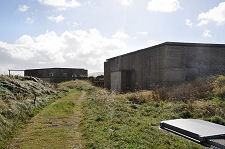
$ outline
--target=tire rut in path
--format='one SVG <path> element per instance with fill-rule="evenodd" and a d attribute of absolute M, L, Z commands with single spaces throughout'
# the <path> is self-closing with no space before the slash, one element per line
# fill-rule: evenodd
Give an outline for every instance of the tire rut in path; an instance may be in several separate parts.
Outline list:
<path fill-rule="evenodd" d="M 80 133 L 78 129 L 79 123 L 82 117 L 81 106 L 81 102 L 83 101 L 86 94 L 85 92 L 82 92 L 82 94 L 78 100 L 76 100 L 76 102 L 79 106 L 79 110 L 77 110 L 74 114 L 74 118 L 73 116 L 74 123 L 73 127 L 71 131 L 71 136 L 73 136 L 73 140 L 72 138 L 70 142 L 70 147 L 74 149 L 84 149 L 84 147 L 82 141 L 82 134 Z"/>

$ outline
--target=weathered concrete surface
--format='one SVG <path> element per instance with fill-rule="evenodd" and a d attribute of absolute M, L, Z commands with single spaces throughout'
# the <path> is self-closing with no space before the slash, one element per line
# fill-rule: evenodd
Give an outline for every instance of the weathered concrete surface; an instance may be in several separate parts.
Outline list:
<path fill-rule="evenodd" d="M 121 78 L 122 80 L 121 76 L 121 72 L 119 71 L 117 72 L 111 72 L 111 89 L 114 90 L 121 90 Z"/>
<path fill-rule="evenodd" d="M 179 83 L 196 79 L 197 77 L 201 77 L 218 74 L 225 74 L 225 44 L 209 44 L 187 43 L 183 43 L 167 42 L 159 45 L 148 48 L 130 53 L 109 59 L 105 63 L 104 71 L 105 81 L 105 87 L 109 89 L 117 90 L 122 91 L 130 90 L 149 89 L 156 85 L 169 85 Z M 111 74 L 114 72 L 121 72 L 121 79 L 119 83 L 114 77 L 112 80 Z M 117 88 L 114 87 L 116 83 Z M 113 84 L 113 89 L 112 86 L 112 82 Z"/>
<path fill-rule="evenodd" d="M 45 81 L 54 83 L 58 83 L 66 81 L 68 81 L 76 79 L 80 79 L 87 78 L 88 74 L 88 71 L 84 69 L 65 68 L 47 68 L 45 69 L 33 69 L 25 70 L 24 73 L 25 76 L 31 76 L 39 78 Z"/>

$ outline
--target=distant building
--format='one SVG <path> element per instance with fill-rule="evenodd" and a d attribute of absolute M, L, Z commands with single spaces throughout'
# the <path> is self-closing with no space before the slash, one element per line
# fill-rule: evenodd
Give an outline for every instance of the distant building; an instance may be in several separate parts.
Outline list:
<path fill-rule="evenodd" d="M 225 75 L 225 44 L 210 44 L 190 43 L 186 43 L 166 42 L 161 44 L 151 47 L 133 52 L 123 55 L 108 59 L 106 61 L 104 65 L 104 86 L 109 89 L 113 90 L 124 91 L 131 90 L 150 89 L 156 85 L 162 85 L 166 86 L 181 83 L 187 81 L 193 80 L 197 78 L 211 75 L 220 74 Z"/>
<path fill-rule="evenodd" d="M 92 83 L 93 85 L 104 88 L 104 76 L 102 75 L 100 75 L 96 77 L 91 76 L 90 78 L 89 76 L 89 79 Z"/>
<path fill-rule="evenodd" d="M 84 69 L 66 68 L 46 68 L 44 69 L 29 69 L 24 71 L 24 75 L 26 76 L 30 76 L 39 78 L 45 81 L 53 83 L 58 83 L 62 82 L 67 81 L 78 79 L 82 79 L 87 78 L 88 74 L 88 71 Z"/>

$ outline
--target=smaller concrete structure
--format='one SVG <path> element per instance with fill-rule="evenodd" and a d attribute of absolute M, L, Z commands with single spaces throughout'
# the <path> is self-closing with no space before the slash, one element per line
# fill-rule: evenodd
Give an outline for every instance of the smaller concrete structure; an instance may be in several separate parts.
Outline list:
<path fill-rule="evenodd" d="M 29 69 L 24 71 L 24 75 L 26 76 L 30 76 L 39 78 L 45 81 L 53 83 L 58 83 L 62 82 L 67 81 L 78 79 L 86 79 L 88 75 L 88 71 L 84 69 L 68 68 L 47 68 L 43 69 Z"/>

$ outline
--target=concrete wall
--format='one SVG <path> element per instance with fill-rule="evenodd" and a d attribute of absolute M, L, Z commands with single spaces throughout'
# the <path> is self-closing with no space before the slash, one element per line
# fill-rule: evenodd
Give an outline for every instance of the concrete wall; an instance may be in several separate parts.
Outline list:
<path fill-rule="evenodd" d="M 161 47 L 154 47 L 156 48 L 147 49 L 129 54 L 110 59 L 105 63 L 105 87 L 109 89 L 114 89 L 116 88 L 111 88 L 112 84 L 112 83 L 117 86 L 121 83 L 121 87 L 116 89 L 116 90 L 120 90 L 124 91 L 131 90 L 146 89 L 151 88 L 152 85 L 155 84 L 163 82 L 165 78 L 164 72 L 165 66 L 165 55 L 166 53 L 165 48 Z M 112 79 L 111 75 L 115 72 L 120 72 L 121 74 L 121 81 L 116 83 L 114 81 L 118 80 L 116 78 Z"/>
<path fill-rule="evenodd" d="M 121 87 L 122 81 L 121 83 L 122 77 L 121 75 L 123 74 L 119 71 L 117 72 L 111 72 L 111 84 L 110 88 L 113 90 L 121 90 L 122 88 L 121 89 L 122 85 Z"/>
<path fill-rule="evenodd" d="M 127 54 L 113 58 L 109 59 L 105 62 L 104 72 L 105 78 L 105 87 L 109 89 L 113 89 L 121 91 L 145 89 L 149 89 L 157 85 L 171 85 L 195 79 L 199 77 L 207 76 L 217 74 L 225 74 L 225 45 L 205 44 L 179 43 L 164 43 L 159 45 Z M 121 73 L 120 78 L 121 79 L 117 79 L 114 72 Z"/>
<path fill-rule="evenodd" d="M 110 62 L 105 62 L 104 65 L 104 87 L 110 89 L 111 87 L 111 78 L 110 73 L 111 75 L 110 66 Z"/>
<path fill-rule="evenodd" d="M 225 74 L 225 47 L 209 45 L 210 46 L 202 45 L 168 45 L 166 51 L 166 68 L 167 68 L 165 73 L 167 84 L 176 82 L 180 82 L 189 81 L 195 79 L 199 77 L 203 77 L 218 74 Z"/>
<path fill-rule="evenodd" d="M 45 81 L 54 83 L 58 83 L 66 81 L 68 81 L 81 78 L 86 78 L 88 74 L 87 70 L 81 69 L 62 68 L 61 68 L 51 68 L 47 69 L 39 69 L 25 70 L 24 73 L 25 76 L 31 76 L 39 78 Z"/>

